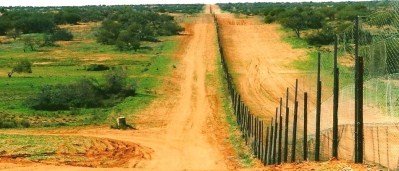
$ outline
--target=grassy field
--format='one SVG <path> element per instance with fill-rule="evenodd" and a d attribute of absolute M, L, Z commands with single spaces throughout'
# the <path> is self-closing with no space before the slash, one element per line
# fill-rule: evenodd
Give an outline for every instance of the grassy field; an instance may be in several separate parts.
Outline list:
<path fill-rule="evenodd" d="M 163 76 L 170 73 L 175 62 L 172 57 L 177 45 L 177 41 L 176 37 L 161 37 L 161 42 L 156 43 L 144 42 L 143 48 L 137 51 L 121 52 L 117 50 L 114 46 L 103 45 L 96 43 L 94 35 L 95 29 L 100 23 L 85 23 L 78 25 L 67 25 L 62 27 L 71 30 L 74 35 L 74 41 L 67 41 L 57 42 L 58 47 L 43 47 L 38 49 L 38 51 L 30 51 L 24 52 L 24 44 L 21 39 L 13 40 L 2 37 L 0 47 L 0 114 L 4 120 L 24 120 L 30 122 L 32 126 L 84 125 L 89 124 L 101 124 L 108 123 L 114 120 L 114 117 L 133 114 L 138 110 L 144 107 L 152 101 L 156 97 L 155 90 L 161 84 Z M 61 84 L 72 83 L 84 77 L 95 78 L 101 82 L 103 74 L 108 71 L 86 71 L 85 67 L 90 64 L 103 64 L 113 67 L 121 67 L 125 69 L 129 76 L 130 81 L 136 82 L 138 95 L 127 98 L 116 106 L 104 108 L 80 109 L 75 109 L 63 111 L 39 111 L 31 109 L 24 102 L 44 85 L 49 84 Z M 33 62 L 33 73 L 29 74 L 19 74 L 15 73 L 12 78 L 8 78 L 7 74 L 20 59 L 27 59 Z M 44 36 L 39 34 L 34 34 L 33 36 Z"/>

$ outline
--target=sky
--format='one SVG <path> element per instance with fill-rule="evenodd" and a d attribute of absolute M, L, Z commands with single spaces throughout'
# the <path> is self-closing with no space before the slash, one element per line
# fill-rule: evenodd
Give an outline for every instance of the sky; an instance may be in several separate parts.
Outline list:
<path fill-rule="evenodd" d="M 230 2 L 234 3 L 241 2 L 296 2 L 311 1 L 309 0 L 0 0 L 0 6 L 72 6 L 95 5 L 121 5 L 144 4 L 176 4 L 199 3 L 204 4 L 223 3 Z M 349 1 L 347 0 L 313 0 L 313 2 L 338 1 Z"/>

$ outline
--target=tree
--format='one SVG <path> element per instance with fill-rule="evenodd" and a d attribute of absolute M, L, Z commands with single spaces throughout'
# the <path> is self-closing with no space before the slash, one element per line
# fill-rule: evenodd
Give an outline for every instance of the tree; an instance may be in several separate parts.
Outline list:
<path fill-rule="evenodd" d="M 132 50 L 137 51 L 140 47 L 140 40 L 137 34 L 135 34 L 126 30 L 124 30 L 120 32 L 117 40 L 116 41 L 116 45 L 119 50 L 123 51 Z"/>
<path fill-rule="evenodd" d="M 32 63 L 28 60 L 24 59 L 24 60 L 19 61 L 13 68 L 11 72 L 8 73 L 8 77 L 11 78 L 13 74 L 13 73 L 17 72 L 15 73 L 32 73 Z"/>
<path fill-rule="evenodd" d="M 101 26 L 96 34 L 97 41 L 100 43 L 106 44 L 110 45 L 115 44 L 116 39 L 118 38 L 120 29 L 121 29 L 122 25 L 115 21 L 112 21 L 111 19 L 107 19 L 102 22 Z"/>
<path fill-rule="evenodd" d="M 21 33 L 22 34 L 20 30 L 14 28 L 12 29 L 8 31 L 7 31 L 6 35 L 8 35 L 6 36 L 15 40 L 19 37 L 20 37 Z"/>
<path fill-rule="evenodd" d="M 58 29 L 54 31 L 51 35 L 52 39 L 55 41 L 69 41 L 73 39 L 73 34 L 69 31 L 65 29 Z"/>
<path fill-rule="evenodd" d="M 15 28 L 22 31 L 24 33 L 37 33 L 52 32 L 56 27 L 51 15 L 47 14 L 35 13 L 20 18 L 15 21 L 14 24 Z"/>
<path fill-rule="evenodd" d="M 281 20 L 281 23 L 284 27 L 292 29 L 295 33 L 298 38 L 300 38 L 300 31 L 301 31 L 307 28 L 306 27 L 303 16 L 300 14 L 292 14 Z"/>
<path fill-rule="evenodd" d="M 0 16 L 0 35 L 5 35 L 8 29 L 9 30 L 10 30 L 12 26 L 10 21 L 3 16 Z"/>
<path fill-rule="evenodd" d="M 41 41 L 36 38 L 30 35 L 23 37 L 24 47 L 24 51 L 25 53 L 27 48 L 28 48 L 32 51 L 36 51 L 37 47 L 42 43 L 39 42 Z"/>

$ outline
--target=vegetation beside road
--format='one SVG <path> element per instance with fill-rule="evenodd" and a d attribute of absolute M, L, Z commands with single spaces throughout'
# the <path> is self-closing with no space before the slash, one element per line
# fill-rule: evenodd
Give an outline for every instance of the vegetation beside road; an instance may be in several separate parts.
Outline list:
<path fill-rule="evenodd" d="M 148 7 L 136 7 L 132 10 L 128 10 L 124 7 L 113 6 L 111 7 L 64 7 L 55 9 L 51 7 L 39 7 L 35 8 L 19 7 L 12 8 L 6 7 L 1 8 L 0 31 L 0 113 L 1 117 L 0 128 L 24 127 L 73 126 L 80 125 L 113 123 L 116 117 L 130 115 L 143 108 L 158 96 L 157 89 L 162 84 L 164 77 L 171 73 L 176 63 L 173 58 L 178 42 L 175 36 L 182 29 L 175 21 L 185 22 L 188 18 L 184 14 L 173 14 L 173 18 L 166 14 L 158 14 L 150 10 L 146 11 Z M 134 49 L 126 48 L 118 49 L 118 46 L 97 43 L 98 34 L 102 27 L 101 20 L 113 19 L 122 21 L 124 14 L 131 15 L 139 15 L 143 22 L 138 21 L 138 18 L 128 21 L 124 26 L 120 25 L 116 33 L 124 32 L 130 35 L 138 33 L 136 29 L 143 29 L 149 27 L 149 20 L 159 21 L 145 36 L 141 35 L 140 46 Z M 111 73 L 117 70 L 124 74 L 122 89 L 125 93 L 105 93 L 107 83 L 116 83 Z M 30 30 L 20 31 L 18 24 L 23 20 L 38 20 L 49 23 L 37 29 L 29 26 Z M 184 9 L 193 9 L 198 7 L 178 7 L 166 6 L 166 13 L 178 10 L 182 13 L 189 12 Z M 62 107 L 54 107 L 47 108 L 50 103 L 67 104 Z M 21 70 L 20 62 L 29 64 L 29 69 Z M 131 42 L 124 42 L 124 47 L 131 46 Z M 68 15 L 80 15 L 73 20 Z M 96 96 L 91 96 L 89 92 L 98 92 Z M 74 96 L 82 97 L 88 101 L 80 100 Z M 10 33 L 19 30 L 14 37 Z M 133 25 L 138 28 L 126 29 Z M 83 91 L 83 87 L 87 88 L 91 91 Z M 57 15 L 65 15 L 64 19 Z M 90 95 L 90 100 L 84 95 Z M 52 10 L 59 11 L 52 14 Z M 117 14 L 109 15 L 113 11 Z"/>

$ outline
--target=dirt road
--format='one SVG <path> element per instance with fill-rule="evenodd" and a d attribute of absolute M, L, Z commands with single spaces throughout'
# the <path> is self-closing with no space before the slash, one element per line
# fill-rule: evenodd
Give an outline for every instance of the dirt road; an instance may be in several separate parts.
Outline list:
<path fill-rule="evenodd" d="M 227 169 L 226 157 L 223 153 L 225 147 L 221 147 L 211 127 L 215 127 L 209 120 L 213 115 L 217 115 L 220 110 L 215 106 L 212 92 L 207 87 L 207 75 L 211 72 L 215 72 L 216 60 L 216 47 L 215 38 L 216 34 L 212 17 L 208 6 L 205 11 L 205 14 L 200 14 L 195 21 L 187 26 L 186 34 L 177 57 L 180 62 L 175 72 L 174 77 L 166 82 L 166 94 L 164 99 L 155 102 L 147 109 L 141 112 L 137 121 L 139 129 L 134 131 L 126 131 L 112 130 L 107 127 L 101 127 L 85 128 L 82 130 L 76 128 L 48 130 L 1 131 L 5 133 L 73 135 L 107 138 L 136 143 L 144 147 L 152 149 L 151 159 L 139 161 L 131 160 L 128 165 L 122 167 L 155 170 L 223 170 Z M 80 168 L 65 166 L 51 166 L 36 164 L 32 165 L 20 165 L 7 167 L 5 168 L 28 170 L 44 170 L 55 168 L 59 170 L 80 170 Z M 155 127 L 147 126 L 153 122 Z"/>

